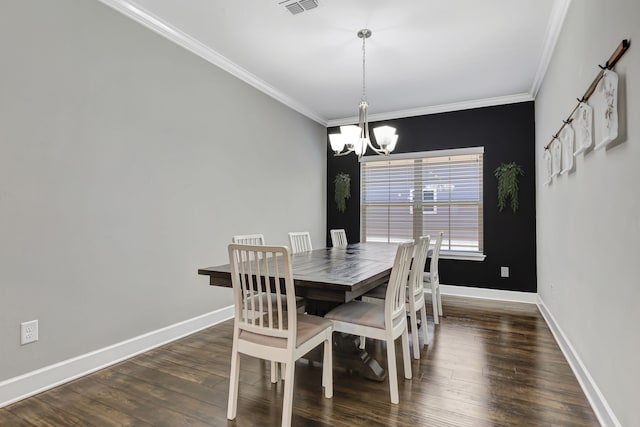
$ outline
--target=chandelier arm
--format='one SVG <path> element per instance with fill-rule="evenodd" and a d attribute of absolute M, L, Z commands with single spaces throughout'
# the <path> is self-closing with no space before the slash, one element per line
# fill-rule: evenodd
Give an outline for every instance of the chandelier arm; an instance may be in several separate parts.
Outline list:
<path fill-rule="evenodd" d="M 352 148 L 351 150 L 347 149 L 347 151 L 336 153 L 334 151 L 334 157 L 343 156 L 350 154 L 355 151 Z"/>
<path fill-rule="evenodd" d="M 369 148 L 370 148 L 375 152 L 378 154 L 383 155 L 387 155 L 389 154 L 388 150 L 381 149 L 374 146 L 373 145 L 371 141 L 369 139 L 368 144 Z"/>

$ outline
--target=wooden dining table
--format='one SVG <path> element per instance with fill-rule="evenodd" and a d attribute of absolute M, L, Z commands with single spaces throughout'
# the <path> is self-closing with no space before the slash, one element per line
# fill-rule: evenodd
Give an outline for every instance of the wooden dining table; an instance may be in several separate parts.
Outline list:
<path fill-rule="evenodd" d="M 332 308 L 355 299 L 372 289 L 388 281 L 397 249 L 397 243 L 380 243 L 369 242 L 352 244 L 342 248 L 323 248 L 291 255 L 292 269 L 296 296 L 303 296 L 307 302 L 307 311 L 312 314 L 323 315 Z M 334 355 L 339 363 L 349 370 L 356 371 L 367 378 L 379 381 L 385 380 L 386 373 L 377 361 L 369 356 L 366 351 L 359 348 L 359 338 L 342 334 L 338 339 L 334 339 Z M 229 264 L 198 269 L 198 274 L 209 276 L 209 285 L 216 286 L 231 287 L 231 273 Z"/>
<path fill-rule="evenodd" d="M 397 243 L 368 243 L 351 244 L 344 248 L 323 248 L 292 255 L 292 268 L 296 295 L 304 297 L 309 300 L 342 303 L 348 302 L 360 296 L 379 285 L 388 281 L 393 264 L 397 248 Z M 231 275 L 229 263 L 217 266 L 198 269 L 198 274 L 209 276 L 209 285 L 231 287 Z"/>

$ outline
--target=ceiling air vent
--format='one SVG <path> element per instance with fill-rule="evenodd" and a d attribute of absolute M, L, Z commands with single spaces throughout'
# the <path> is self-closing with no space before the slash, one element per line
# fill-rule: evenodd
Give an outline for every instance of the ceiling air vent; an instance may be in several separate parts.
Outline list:
<path fill-rule="evenodd" d="M 317 7 L 318 5 L 317 0 L 302 0 L 298 3 L 306 10 L 309 10 Z"/>
<path fill-rule="evenodd" d="M 285 6 L 291 13 L 295 15 L 304 11 L 303 7 L 299 4 L 300 3 L 295 2 Z"/>
<path fill-rule="evenodd" d="M 318 0 L 303 0 L 297 1 L 285 0 L 287 1 L 282 1 L 278 4 L 284 4 L 287 9 L 293 14 L 298 14 L 311 9 L 318 7 Z"/>

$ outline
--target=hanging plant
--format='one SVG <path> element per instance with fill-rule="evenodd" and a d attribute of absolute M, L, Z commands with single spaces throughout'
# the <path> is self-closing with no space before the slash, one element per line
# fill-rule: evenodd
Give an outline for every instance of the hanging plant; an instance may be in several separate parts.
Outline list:
<path fill-rule="evenodd" d="M 335 186 L 335 200 L 338 212 L 344 212 L 346 209 L 346 200 L 351 197 L 350 190 L 350 175 L 344 173 L 340 173 L 336 175 L 334 182 Z"/>
<path fill-rule="evenodd" d="M 502 163 L 494 172 L 498 182 L 498 208 L 500 212 L 502 212 L 509 197 L 511 200 L 510 206 L 514 214 L 518 208 L 518 182 L 519 176 L 525 175 L 522 168 L 514 162 L 509 163 Z"/>

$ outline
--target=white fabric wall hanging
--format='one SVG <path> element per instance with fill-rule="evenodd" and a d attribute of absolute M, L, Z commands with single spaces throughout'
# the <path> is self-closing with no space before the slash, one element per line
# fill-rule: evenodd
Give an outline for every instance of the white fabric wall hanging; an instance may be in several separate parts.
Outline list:
<path fill-rule="evenodd" d="M 600 114 L 599 120 L 601 124 L 602 134 L 601 142 L 596 145 L 595 150 L 604 147 L 618 137 L 618 110 L 617 106 L 618 90 L 618 75 L 614 72 L 610 70 L 605 70 L 602 78 L 599 84 L 599 90 L 603 95 L 604 107 Z"/>
<path fill-rule="evenodd" d="M 559 136 L 558 137 L 561 146 L 562 152 L 562 167 L 561 174 L 567 173 L 573 168 L 574 164 L 574 137 L 575 133 L 572 126 L 570 122 L 566 123 Z"/>
<path fill-rule="evenodd" d="M 562 168 L 562 150 L 561 145 L 558 139 L 554 139 L 550 147 L 551 154 L 552 160 L 552 171 L 551 178 L 558 176 Z"/>
<path fill-rule="evenodd" d="M 575 126 L 575 144 L 576 148 L 575 155 L 579 154 L 590 148 L 593 144 L 593 108 L 585 102 L 581 102 L 575 114 L 574 122 Z"/>
<path fill-rule="evenodd" d="M 552 161 L 552 157 L 550 149 L 546 149 L 543 154 L 544 160 L 546 167 L 547 179 L 544 183 L 544 185 L 550 185 L 552 181 L 553 168 Z"/>

